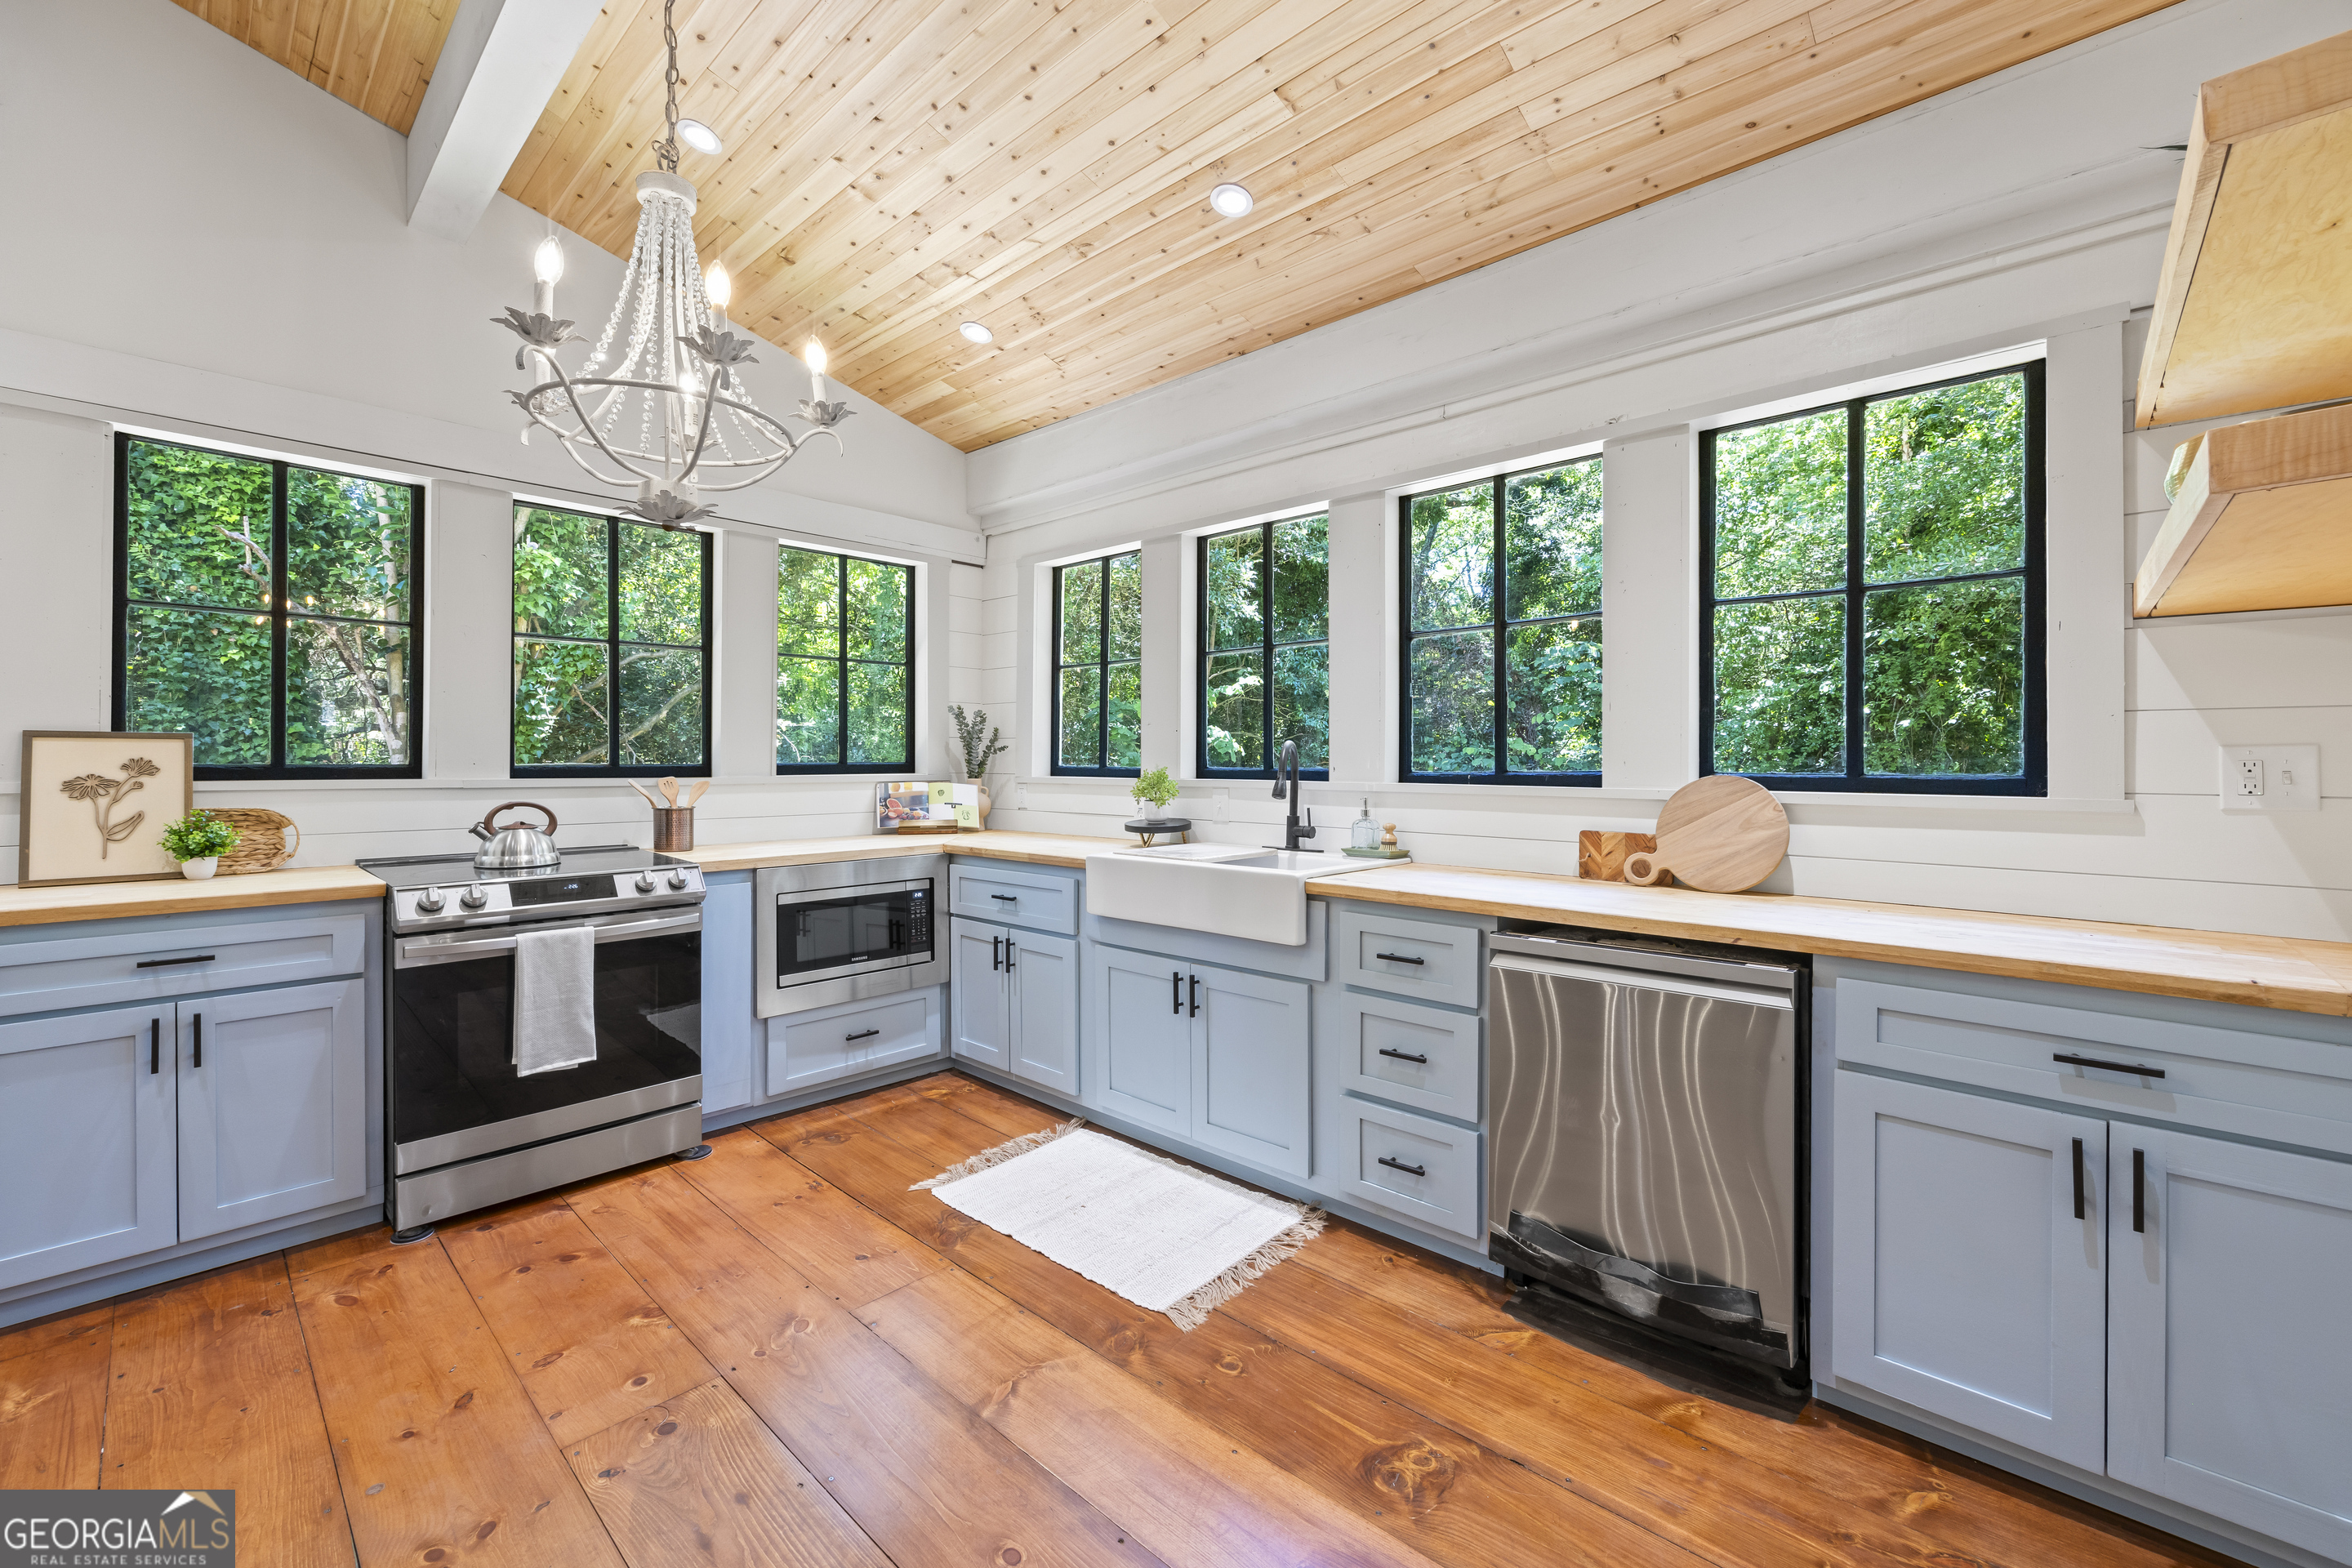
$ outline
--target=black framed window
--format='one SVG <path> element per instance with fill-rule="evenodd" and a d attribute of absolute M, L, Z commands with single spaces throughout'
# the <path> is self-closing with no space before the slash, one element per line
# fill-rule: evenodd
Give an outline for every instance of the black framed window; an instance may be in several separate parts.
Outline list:
<path fill-rule="evenodd" d="M 115 729 L 192 731 L 198 778 L 385 777 L 420 776 L 423 487 L 119 434 L 116 442 Z"/>
<path fill-rule="evenodd" d="M 778 580 L 778 689 L 776 762 L 778 773 L 911 772 L 913 768 L 914 609 L 912 566 L 784 545 L 780 548 Z"/>
<path fill-rule="evenodd" d="M 1203 537 L 1199 545 L 1200 710 L 1196 752 L 1198 776 L 1271 777 L 1284 741 L 1297 742 L 1301 776 L 1328 777 L 1328 516 L 1319 513 L 1262 523 Z"/>
<path fill-rule="evenodd" d="M 1055 568 L 1053 582 L 1055 658 L 1052 773 L 1134 776 L 1139 773 L 1141 589 L 1139 552 L 1129 552 Z"/>
<path fill-rule="evenodd" d="M 511 772 L 517 775 L 709 774 L 712 539 L 702 531 L 518 504 L 513 514 L 514 645 Z"/>
<path fill-rule="evenodd" d="M 2043 365 L 2037 362 L 1705 433 L 1701 447 L 1701 771 L 1748 774 L 1777 789 L 2017 795 L 2046 794 L 2043 544 Z"/>
<path fill-rule="evenodd" d="M 1598 785 L 1601 781 L 1602 491 L 1598 457 L 1401 499 L 1402 650 L 1400 778 L 1409 782 Z"/>

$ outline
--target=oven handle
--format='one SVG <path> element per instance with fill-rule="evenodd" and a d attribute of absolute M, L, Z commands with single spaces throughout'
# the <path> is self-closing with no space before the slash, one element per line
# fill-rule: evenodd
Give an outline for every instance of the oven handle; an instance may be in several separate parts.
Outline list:
<path fill-rule="evenodd" d="M 515 951 L 520 930 L 511 927 L 478 936 L 457 936 L 438 933 L 401 939 L 395 946 L 395 969 L 472 960 Z M 687 913 L 603 924 L 610 917 L 591 917 L 577 921 L 533 924 L 530 930 L 563 930 L 585 927 L 592 929 L 597 944 L 700 929 L 702 912 L 698 909 Z"/>

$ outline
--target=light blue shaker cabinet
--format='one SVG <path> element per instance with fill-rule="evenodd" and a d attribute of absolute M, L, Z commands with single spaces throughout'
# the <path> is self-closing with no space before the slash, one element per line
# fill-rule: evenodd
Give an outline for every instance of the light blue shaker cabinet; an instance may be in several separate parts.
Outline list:
<path fill-rule="evenodd" d="M 1073 938 L 1026 931 L 1007 931 L 1005 962 L 1011 976 L 1006 1037 L 1011 1055 L 1010 1070 L 1017 1078 L 1075 1098 L 1079 1089 L 1078 1046 L 1078 942 Z"/>
<path fill-rule="evenodd" d="M 164 1004 L 0 1024 L 0 1288 L 11 1287 L 170 1247 L 177 1240 L 175 1127 L 176 1089 L 174 1007 Z"/>
<path fill-rule="evenodd" d="M 1310 1174 L 1309 1137 L 1310 986 L 1303 981 L 1258 975 L 1198 964 L 1191 966 L 1187 987 L 1197 984 L 1198 1015 L 1192 1018 L 1192 1137 L 1200 1144 L 1304 1180 Z"/>
<path fill-rule="evenodd" d="M 179 1237 L 186 1242 L 289 1216 L 365 1194 L 367 1185 L 364 985 L 353 980 L 181 1001 L 177 1005 Z"/>
<path fill-rule="evenodd" d="M 957 917 L 951 922 L 951 1054 L 999 1070 L 1010 1070 L 1011 979 L 1002 965 L 1005 931 L 1000 925 Z"/>
<path fill-rule="evenodd" d="M 1086 986 L 1086 1102 L 1106 1111 L 1178 1136 L 1190 1136 L 1192 1121 L 1192 1030 L 1183 1010 L 1183 980 L 1187 965 L 1181 960 L 1091 944 Z"/>

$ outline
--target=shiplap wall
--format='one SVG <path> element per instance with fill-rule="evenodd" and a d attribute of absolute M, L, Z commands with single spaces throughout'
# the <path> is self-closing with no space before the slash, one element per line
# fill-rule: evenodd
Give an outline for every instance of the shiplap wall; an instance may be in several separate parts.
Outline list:
<path fill-rule="evenodd" d="M 1636 505 L 1610 497 L 1611 615 L 1642 591 L 1657 616 L 1694 618 L 1692 429 L 1730 411 L 1919 370 L 2028 341 L 2063 345 L 2074 390 L 2053 397 L 2053 693 L 2072 804 L 1790 797 L 1791 855 L 1767 889 L 2351 940 L 2352 614 L 2279 615 L 2143 626 L 2131 624 L 2125 584 L 2164 511 L 2160 478 L 2173 446 L 2201 426 L 2132 432 L 2127 402 L 2180 165 L 2147 149 L 2181 140 L 2197 81 L 2341 30 L 2342 9 L 2320 0 L 2278 0 L 2261 8 L 2194 1 L 1462 279 L 974 456 L 972 503 L 992 532 L 983 602 L 1016 635 L 984 650 L 991 679 L 1044 713 L 1036 563 L 1139 538 L 1157 541 L 1300 503 L 1332 502 L 1336 563 L 1343 533 L 1391 528 L 1395 492 L 1594 441 L 1640 485 Z M 1465 789 L 1394 784 L 1394 653 L 1363 628 L 1394 619 L 1387 562 L 1357 547 L 1334 591 L 1335 783 L 1306 791 L 1323 822 L 1343 824 L 1365 795 L 1425 861 L 1571 873 L 1578 829 L 1647 827 L 1659 791 L 1695 758 L 1690 626 L 1612 624 L 1609 643 L 1609 786 L 1601 792 Z M 2218 747 L 2255 742 L 2318 742 L 2326 802 L 2319 813 L 2244 816 L 2220 811 Z M 1024 742 L 1002 826 L 1111 832 L 1130 804 L 1109 781 L 1049 778 L 1034 739 Z M 1209 837 L 1264 842 L 1280 814 L 1261 784 L 1193 784 L 1179 804 Z M 1180 725 L 1144 756 L 1183 771 L 1189 751 Z M 1175 692 L 1181 677 L 1163 665 L 1146 691 Z M 1182 646 L 1146 653 L 1181 664 Z"/>

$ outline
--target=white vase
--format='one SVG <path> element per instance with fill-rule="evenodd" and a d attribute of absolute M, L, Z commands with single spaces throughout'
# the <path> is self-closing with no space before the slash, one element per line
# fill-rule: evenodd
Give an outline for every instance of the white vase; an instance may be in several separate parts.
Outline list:
<path fill-rule="evenodd" d="M 194 880 L 210 879 L 215 875 L 218 865 L 218 856 L 180 861 L 180 868 L 184 878 Z"/>

